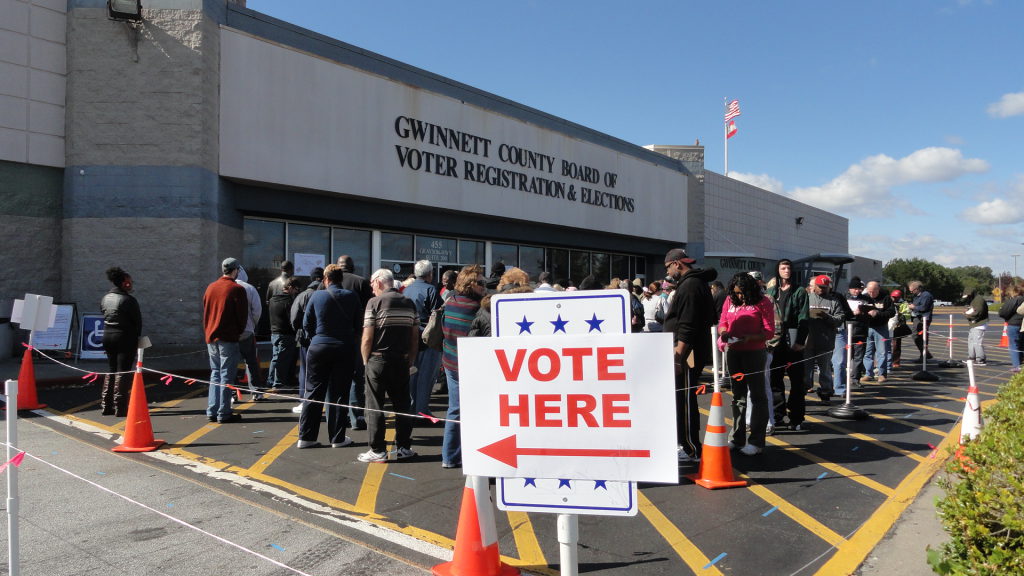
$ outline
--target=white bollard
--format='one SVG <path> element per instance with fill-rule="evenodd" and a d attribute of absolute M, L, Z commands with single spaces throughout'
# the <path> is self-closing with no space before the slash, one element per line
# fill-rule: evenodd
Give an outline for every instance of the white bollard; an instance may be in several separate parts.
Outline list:
<path fill-rule="evenodd" d="M 17 472 L 19 468 L 10 464 L 7 468 L 7 483 L 8 495 L 7 500 L 9 556 L 9 576 L 16 576 L 20 575 L 19 558 L 20 551 L 19 540 L 18 515 L 19 515 Z M 14 458 L 17 444 L 17 417 L 18 383 L 14 380 L 6 380 L 7 419 L 6 426 L 7 440 L 6 461 L 9 462 Z"/>
<path fill-rule="evenodd" d="M 578 576 L 578 537 L 579 533 L 578 522 L 578 516 L 573 514 L 559 514 L 557 518 L 557 538 L 559 543 L 560 555 L 560 572 L 561 576 Z"/>

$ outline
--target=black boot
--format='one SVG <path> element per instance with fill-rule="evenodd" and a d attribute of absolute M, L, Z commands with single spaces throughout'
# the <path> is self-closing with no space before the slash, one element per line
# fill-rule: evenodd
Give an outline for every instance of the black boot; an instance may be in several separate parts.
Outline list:
<path fill-rule="evenodd" d="M 112 382 L 113 378 L 110 374 L 105 375 L 101 386 L 101 415 L 115 415 L 114 387 Z"/>
<path fill-rule="evenodd" d="M 130 389 L 127 384 L 129 380 L 120 373 L 114 377 L 113 394 L 114 394 L 113 401 L 115 408 L 114 416 L 119 417 L 125 417 L 127 414 L 127 410 L 129 402 L 130 393 Z"/>

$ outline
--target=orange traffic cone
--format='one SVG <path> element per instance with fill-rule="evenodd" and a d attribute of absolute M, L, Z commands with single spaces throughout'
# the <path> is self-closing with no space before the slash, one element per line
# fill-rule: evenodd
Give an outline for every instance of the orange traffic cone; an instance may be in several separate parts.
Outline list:
<path fill-rule="evenodd" d="M 983 427 L 982 416 L 977 387 L 972 383 L 969 387 L 961 422 L 961 434 L 960 441 L 962 445 L 967 440 L 973 440 L 979 435 Z"/>
<path fill-rule="evenodd" d="M 18 380 L 18 387 L 17 410 L 33 410 L 47 407 L 46 404 L 39 403 L 37 395 L 34 367 L 31 352 L 31 348 L 26 348 L 20 368 Z"/>
<path fill-rule="evenodd" d="M 725 424 L 721 392 L 715 391 L 712 396 L 710 413 L 703 445 L 702 457 L 698 473 L 686 476 L 705 488 L 712 489 L 747 486 L 747 482 L 743 480 L 735 480 L 733 474 Z"/>
<path fill-rule="evenodd" d="M 145 452 L 155 450 L 167 442 L 154 438 L 145 392 L 145 387 L 141 370 L 136 370 L 134 377 L 127 414 L 125 432 L 122 444 L 113 448 L 114 452 Z"/>
<path fill-rule="evenodd" d="M 467 476 L 460 514 L 453 560 L 433 567 L 431 572 L 437 576 L 511 576 L 521 574 L 518 570 L 500 561 L 496 527 L 487 478 L 478 476 Z"/>
<path fill-rule="evenodd" d="M 1008 348 L 1008 323 L 1004 323 L 1002 334 L 998 347 Z"/>

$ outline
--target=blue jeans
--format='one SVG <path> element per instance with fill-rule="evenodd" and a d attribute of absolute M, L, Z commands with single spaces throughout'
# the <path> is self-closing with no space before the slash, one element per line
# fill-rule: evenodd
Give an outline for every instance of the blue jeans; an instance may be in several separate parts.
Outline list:
<path fill-rule="evenodd" d="M 235 342 L 216 341 L 208 344 L 208 352 L 211 371 L 208 401 L 207 416 L 223 419 L 232 416 L 231 399 L 233 392 L 228 386 L 234 386 L 237 373 L 237 366 L 240 360 L 239 344 Z"/>
<path fill-rule="evenodd" d="M 436 378 L 441 359 L 441 351 L 424 347 L 419 350 L 416 361 L 417 373 L 411 376 L 409 384 L 412 412 L 416 414 L 423 413 L 431 416 L 429 404 L 433 386 Z"/>
<path fill-rule="evenodd" d="M 271 334 L 272 356 L 269 366 L 268 381 L 271 388 L 280 388 L 289 387 L 292 383 L 292 378 L 295 369 L 297 352 L 295 335 L 286 334 Z"/>
<path fill-rule="evenodd" d="M 365 368 L 357 344 L 353 359 L 353 372 L 350 392 L 348 398 L 349 409 L 348 414 L 350 425 L 353 429 L 360 429 L 365 428 L 364 410 L 366 397 L 365 392 Z"/>
<path fill-rule="evenodd" d="M 249 390 L 254 394 L 258 393 L 259 389 L 263 388 L 262 374 L 258 357 L 256 340 L 255 336 L 251 336 L 238 342 L 239 352 L 245 363 Z"/>
<path fill-rule="evenodd" d="M 969 329 L 968 341 L 968 358 L 972 360 L 984 362 L 987 358 L 984 346 L 984 337 L 986 333 L 986 325 L 982 324 Z"/>
<path fill-rule="evenodd" d="M 865 371 L 868 376 L 873 376 L 873 369 L 876 371 L 878 376 L 887 376 L 891 368 L 891 343 L 888 328 L 884 326 L 882 327 L 869 327 L 868 331 L 867 348 L 864 360 Z"/>
<path fill-rule="evenodd" d="M 1012 365 L 1013 371 L 1019 371 L 1021 366 L 1020 333 L 1019 326 L 1009 325 L 1007 329 L 1008 343 L 1008 350 Z"/>
<path fill-rule="evenodd" d="M 833 378 L 833 366 L 832 359 L 827 351 L 806 351 L 805 374 L 806 388 L 809 390 L 813 388 L 814 366 L 818 367 L 819 378 L 818 383 L 819 387 L 818 394 L 827 398 L 835 393 Z M 834 349 L 831 354 L 834 355 Z"/>
<path fill-rule="evenodd" d="M 461 434 L 459 420 L 460 416 L 459 383 L 457 379 L 453 377 L 450 371 L 446 371 L 446 375 L 448 387 L 448 407 L 443 437 L 442 452 L 442 463 L 446 465 L 460 465 L 462 461 L 461 456 Z"/>
<path fill-rule="evenodd" d="M 847 335 L 844 326 L 842 331 L 838 331 L 836 335 L 835 342 L 832 358 L 832 369 L 834 389 L 834 393 L 838 395 L 845 395 L 845 392 L 848 378 L 846 374 L 847 364 Z"/>

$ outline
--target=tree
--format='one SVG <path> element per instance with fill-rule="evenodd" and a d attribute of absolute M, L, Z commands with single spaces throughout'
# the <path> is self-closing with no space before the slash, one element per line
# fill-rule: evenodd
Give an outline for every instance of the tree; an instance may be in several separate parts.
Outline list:
<path fill-rule="evenodd" d="M 959 301 L 963 293 L 964 285 L 959 276 L 948 268 L 936 263 L 917 258 L 911 259 L 895 259 L 888 262 L 883 268 L 883 274 L 889 280 L 905 286 L 911 281 L 916 280 L 921 281 L 936 299 L 954 302 Z"/>
<path fill-rule="evenodd" d="M 960 266 L 952 269 L 952 272 L 957 275 L 960 279 L 966 292 L 974 290 L 982 294 L 989 294 L 995 286 L 996 281 L 993 275 L 991 268 L 978 266 Z"/>

